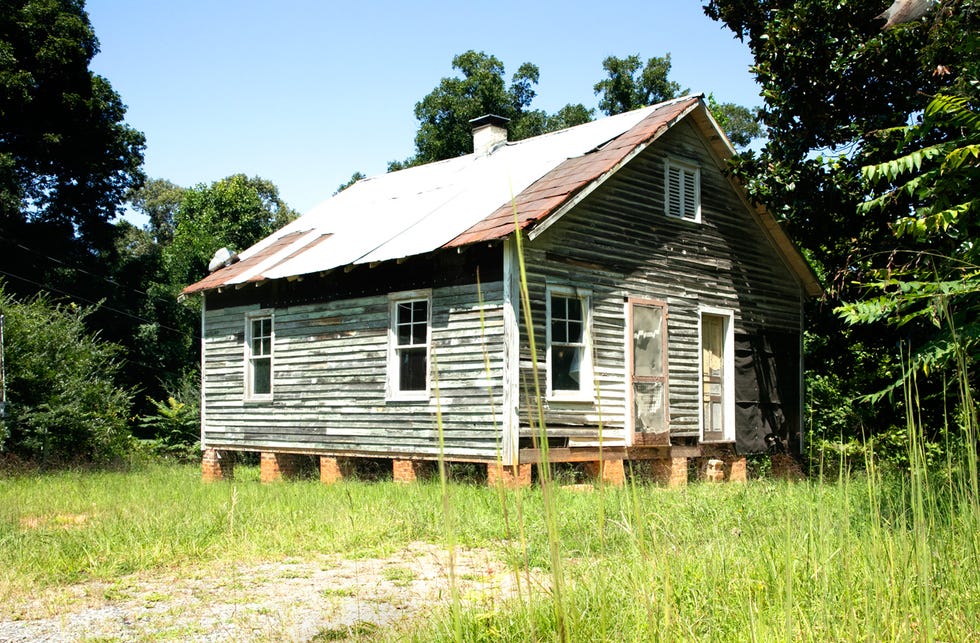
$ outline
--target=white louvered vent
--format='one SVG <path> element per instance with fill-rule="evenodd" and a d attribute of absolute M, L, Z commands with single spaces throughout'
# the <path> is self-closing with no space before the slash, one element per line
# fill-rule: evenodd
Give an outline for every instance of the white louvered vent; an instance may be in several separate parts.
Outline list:
<path fill-rule="evenodd" d="M 697 166 L 668 159 L 665 165 L 665 213 L 670 216 L 695 222 L 699 222 L 701 217 L 700 198 L 700 172 Z"/>

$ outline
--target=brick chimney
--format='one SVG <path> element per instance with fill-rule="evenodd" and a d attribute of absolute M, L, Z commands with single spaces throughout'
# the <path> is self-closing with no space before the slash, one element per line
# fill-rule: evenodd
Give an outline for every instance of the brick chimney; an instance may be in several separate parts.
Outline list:
<path fill-rule="evenodd" d="M 474 153 L 478 155 L 485 155 L 491 153 L 496 146 L 507 141 L 507 124 L 510 120 L 501 116 L 489 114 L 470 120 L 473 135 Z"/>

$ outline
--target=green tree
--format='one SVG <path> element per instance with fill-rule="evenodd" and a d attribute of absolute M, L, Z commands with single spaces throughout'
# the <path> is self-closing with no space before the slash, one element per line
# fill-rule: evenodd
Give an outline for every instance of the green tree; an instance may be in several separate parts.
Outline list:
<path fill-rule="evenodd" d="M 237 174 L 207 185 L 199 185 L 186 191 L 175 214 L 173 240 L 163 251 L 164 269 L 170 284 L 178 290 L 206 276 L 208 263 L 218 249 L 225 247 L 237 252 L 244 250 L 298 216 L 279 196 L 278 189 L 273 183 L 265 179 Z"/>
<path fill-rule="evenodd" d="M 9 244 L 0 259 L 0 269 L 41 283 L 48 280 L 75 285 L 65 267 L 98 268 L 101 253 L 112 252 L 115 229 L 111 223 L 127 190 L 140 182 L 144 136 L 124 123 L 125 107 L 107 80 L 87 69 L 99 46 L 81 0 L 6 0 L 0 4 L 0 237 Z M 23 252 L 16 244 L 38 249 L 62 262 L 58 267 Z M 17 283 L 18 290 L 32 291 L 37 287 L 25 280 Z"/>
<path fill-rule="evenodd" d="M 875 18 L 888 3 L 880 0 L 814 0 L 787 2 L 772 0 L 714 0 L 704 4 L 706 15 L 721 21 L 749 45 L 756 63 L 753 68 L 766 103 L 760 114 L 767 131 L 767 145 L 758 153 L 744 153 L 732 167 L 757 200 L 767 205 L 802 246 L 829 288 L 829 299 L 807 311 L 817 340 L 806 358 L 813 376 L 836 381 L 842 397 L 852 399 L 887 386 L 899 376 L 884 356 L 893 355 L 898 342 L 927 343 L 933 334 L 926 325 L 911 324 L 901 328 L 843 324 L 833 311 L 841 301 L 859 301 L 864 295 L 863 285 L 936 251 L 947 252 L 948 244 L 907 235 L 895 236 L 895 227 L 915 206 L 908 192 L 897 194 L 885 208 L 859 209 L 869 190 L 861 175 L 861 166 L 874 166 L 892 159 L 905 140 L 904 126 L 919 119 L 927 96 L 968 86 L 975 77 L 965 72 L 976 62 L 977 4 L 974 0 L 945 1 L 924 18 L 883 32 Z M 869 408 L 864 404 L 851 424 L 853 431 L 886 429 L 897 422 L 900 404 Z M 941 400 L 941 378 L 920 381 L 923 400 Z M 937 418 L 924 417 L 925 424 L 942 425 L 941 405 L 932 404 Z"/>
<path fill-rule="evenodd" d="M 644 66 L 638 54 L 621 58 L 610 56 L 603 60 L 602 67 L 608 76 L 594 85 L 595 94 L 600 95 L 599 109 L 608 115 L 614 115 L 668 100 L 688 93 L 688 90 L 681 91 L 681 85 L 667 79 L 671 68 L 671 57 L 668 52 L 664 57 L 651 57 Z"/>
<path fill-rule="evenodd" d="M 342 184 L 338 186 L 337 190 L 335 191 L 335 195 L 341 192 L 350 187 L 358 181 L 367 177 L 361 171 L 355 171 L 351 176 L 349 180 Z"/>
<path fill-rule="evenodd" d="M 618 114 L 686 95 L 689 90 L 682 90 L 679 84 L 668 79 L 671 68 L 671 57 L 669 53 L 662 57 L 652 57 L 644 65 L 638 54 L 622 58 L 612 56 L 605 58 L 602 66 L 608 76 L 594 85 L 594 92 L 600 96 L 599 108 L 608 115 Z M 756 115 L 746 107 L 731 103 L 720 103 L 710 94 L 707 102 L 719 125 L 734 145 L 743 147 L 762 135 L 763 131 Z"/>
<path fill-rule="evenodd" d="M 148 218 L 147 230 L 157 244 L 166 245 L 172 241 L 174 232 L 174 219 L 187 189 L 177 185 L 166 179 L 153 178 L 146 180 L 140 187 L 130 190 L 127 196 L 127 203 L 135 210 Z"/>
<path fill-rule="evenodd" d="M 207 185 L 183 188 L 163 179 L 149 179 L 143 187 L 130 193 L 130 206 L 150 219 L 142 230 L 125 221 L 119 222 L 115 260 L 106 266 L 116 286 L 106 304 L 113 314 L 103 323 L 108 335 L 125 347 L 130 358 L 124 365 L 124 375 L 140 389 L 135 403 L 137 415 L 147 415 L 159 410 L 152 400 L 166 400 L 177 393 L 188 376 L 193 380 L 199 352 L 199 311 L 196 298 L 180 304 L 177 296 L 185 286 L 206 276 L 208 263 L 216 250 L 222 247 L 243 250 L 291 220 L 296 214 L 280 198 L 276 187 L 268 180 L 238 174 Z M 144 423 L 137 429 L 145 430 L 148 425 Z"/>
<path fill-rule="evenodd" d="M 707 98 L 707 103 L 709 108 L 719 125 L 726 134 L 734 146 L 741 148 L 748 146 L 753 140 L 763 135 L 763 130 L 757 112 L 733 103 L 719 103 L 710 93 Z"/>
<path fill-rule="evenodd" d="M 406 167 L 454 157 L 473 152 L 470 120 L 490 113 L 510 119 L 508 131 L 512 141 L 591 120 L 591 111 L 580 105 L 567 105 L 552 118 L 540 110 L 531 110 L 530 106 L 536 94 L 535 88 L 539 79 L 539 69 L 531 63 L 522 63 L 507 86 L 504 65 L 494 56 L 470 50 L 454 57 L 452 67 L 460 72 L 461 76 L 446 77 L 415 106 L 415 115 L 419 122 L 415 143 L 416 151 L 415 156 L 404 161 L 391 161 L 388 170 L 392 171 Z"/>
<path fill-rule="evenodd" d="M 914 254 L 897 254 L 888 270 L 878 270 L 874 280 L 862 284 L 868 296 L 839 308 L 846 321 L 856 324 L 883 323 L 899 327 L 934 328 L 912 356 L 914 366 L 925 375 L 938 370 L 951 371 L 971 366 L 966 375 L 972 384 L 980 353 L 980 249 L 976 242 L 980 237 L 980 110 L 977 106 L 980 93 L 974 85 L 969 96 L 938 95 L 927 105 L 921 123 L 901 128 L 905 135 L 897 158 L 862 168 L 873 197 L 860 206 L 860 212 L 890 211 L 895 218 L 892 226 L 897 242 L 908 239 L 919 247 Z"/>
<path fill-rule="evenodd" d="M 131 444 L 128 423 L 132 393 L 118 384 L 121 354 L 120 347 L 101 340 L 87 329 L 84 318 L 94 309 L 73 304 L 59 305 L 42 295 L 23 301 L 15 300 L 0 283 L 0 311 L 4 316 L 5 364 L 7 404 L 0 431 L 0 449 L 43 463 L 82 461 L 104 461 L 124 454 Z"/>

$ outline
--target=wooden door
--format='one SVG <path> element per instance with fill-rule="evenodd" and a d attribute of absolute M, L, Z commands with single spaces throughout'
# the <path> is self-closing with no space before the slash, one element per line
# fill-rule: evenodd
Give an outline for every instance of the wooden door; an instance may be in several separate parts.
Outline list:
<path fill-rule="evenodd" d="M 661 302 L 652 301 L 630 300 L 630 307 L 631 397 L 633 413 L 634 444 L 669 444 L 669 418 L 667 406 L 667 360 L 666 315 L 665 305 Z"/>
<path fill-rule="evenodd" d="M 724 366 L 725 318 L 715 315 L 703 314 L 701 327 L 702 379 L 703 440 L 707 442 L 725 440 L 726 430 L 724 413 L 725 403 L 725 371 Z"/>

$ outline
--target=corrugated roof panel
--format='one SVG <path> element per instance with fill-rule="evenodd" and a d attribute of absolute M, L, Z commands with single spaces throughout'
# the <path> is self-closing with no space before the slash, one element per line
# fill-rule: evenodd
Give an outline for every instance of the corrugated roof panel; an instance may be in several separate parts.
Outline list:
<path fill-rule="evenodd" d="M 295 231 L 275 239 L 273 243 L 268 244 L 259 251 L 230 265 L 214 271 L 204 279 L 184 289 L 183 293 L 188 294 L 235 283 L 244 282 L 253 271 L 260 266 L 268 259 L 283 249 L 290 246 L 302 237 L 304 231 Z"/>
<path fill-rule="evenodd" d="M 184 290 L 188 293 L 252 279 L 274 279 L 319 272 L 346 265 L 391 260 L 433 251 L 439 248 L 498 238 L 513 232 L 513 209 L 516 204 L 523 227 L 546 216 L 606 169 L 615 165 L 639 141 L 648 138 L 647 118 L 660 124 L 699 102 L 698 97 L 687 97 L 525 140 L 504 144 L 487 155 L 471 155 L 411 168 L 359 181 L 241 254 L 242 261 L 252 268 L 245 275 L 241 270 L 218 277 L 216 273 Z M 312 232 L 299 246 L 280 256 L 280 239 L 304 231 Z"/>
<path fill-rule="evenodd" d="M 554 211 L 587 186 L 614 168 L 640 145 L 648 142 L 664 131 L 675 121 L 699 104 L 700 98 L 695 97 L 659 105 L 654 110 L 647 110 L 644 118 L 634 126 L 596 151 L 569 159 L 543 176 L 523 191 L 513 202 L 502 206 L 484 220 L 466 230 L 444 246 L 455 247 L 506 236 L 515 230 L 515 218 L 522 229 L 541 220 Z"/>

